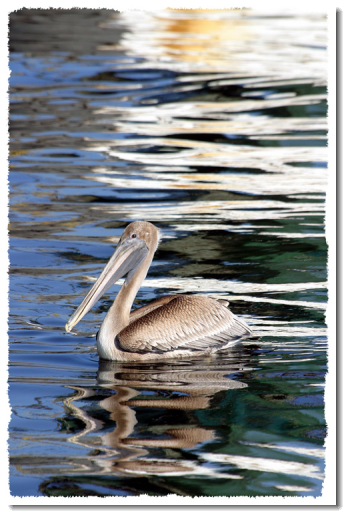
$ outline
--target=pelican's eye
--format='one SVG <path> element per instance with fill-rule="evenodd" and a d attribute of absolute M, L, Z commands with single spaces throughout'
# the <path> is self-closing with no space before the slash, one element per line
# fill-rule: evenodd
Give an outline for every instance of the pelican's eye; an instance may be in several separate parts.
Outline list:
<path fill-rule="evenodd" d="M 130 236 L 131 239 L 136 238 L 137 238 L 137 234 L 136 233 L 132 233 Z"/>

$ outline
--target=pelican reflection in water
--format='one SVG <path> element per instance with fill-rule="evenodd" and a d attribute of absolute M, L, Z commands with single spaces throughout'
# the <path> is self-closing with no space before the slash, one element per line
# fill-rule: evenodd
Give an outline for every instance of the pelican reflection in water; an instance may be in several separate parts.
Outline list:
<path fill-rule="evenodd" d="M 192 355 L 210 354 L 226 348 L 240 338 L 254 336 L 250 328 L 227 308 L 227 302 L 202 296 L 178 294 L 164 296 L 130 313 L 131 307 L 137 293 L 148 271 L 159 242 L 159 231 L 153 224 L 143 221 L 135 221 L 127 226 L 122 235 L 115 251 L 98 279 L 65 326 L 68 333 L 83 317 L 109 288 L 122 277 L 126 275 L 126 279 L 115 300 L 106 315 L 97 335 L 97 350 L 101 359 L 117 361 L 140 361 L 186 357 Z"/>

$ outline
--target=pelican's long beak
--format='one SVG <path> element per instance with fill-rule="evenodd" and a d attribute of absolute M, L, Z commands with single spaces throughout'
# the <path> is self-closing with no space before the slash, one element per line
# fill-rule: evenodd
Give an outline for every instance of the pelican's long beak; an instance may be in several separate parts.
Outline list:
<path fill-rule="evenodd" d="M 65 327 L 68 333 L 83 317 L 93 306 L 106 291 L 117 281 L 122 277 L 129 272 L 132 276 L 148 254 L 148 249 L 144 241 L 138 238 L 126 238 L 123 242 L 119 242 L 118 246 L 99 277 L 80 305 L 70 318 Z"/>

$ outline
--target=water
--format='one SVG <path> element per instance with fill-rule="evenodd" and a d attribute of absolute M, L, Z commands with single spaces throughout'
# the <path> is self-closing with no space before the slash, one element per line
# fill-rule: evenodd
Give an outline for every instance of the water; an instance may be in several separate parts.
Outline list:
<path fill-rule="evenodd" d="M 325 187 L 327 182 L 326 113 L 326 15 L 254 11 L 183 11 L 139 12 L 26 10 L 11 14 L 10 199 L 10 388 L 10 488 L 12 496 L 168 496 L 239 496 L 320 497 L 324 478 L 326 425 L 323 396 L 327 369 L 327 340 L 325 320 L 327 247 L 324 234 Z M 119 286 L 109 291 L 70 335 L 63 327 L 109 258 L 126 224 L 137 219 L 149 220 L 162 230 L 163 238 L 147 278 L 137 296 L 134 308 L 170 292 L 197 293 L 228 299 L 233 312 L 247 321 L 261 338 L 240 343 L 222 356 L 145 364 L 98 362 L 94 336 Z"/>

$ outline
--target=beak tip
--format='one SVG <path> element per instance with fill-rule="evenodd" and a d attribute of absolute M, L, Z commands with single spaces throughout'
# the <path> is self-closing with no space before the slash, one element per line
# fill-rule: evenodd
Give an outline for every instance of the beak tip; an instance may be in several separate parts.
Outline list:
<path fill-rule="evenodd" d="M 69 322 L 65 324 L 65 330 L 68 334 L 71 330 L 71 326 L 70 328 Z"/>

